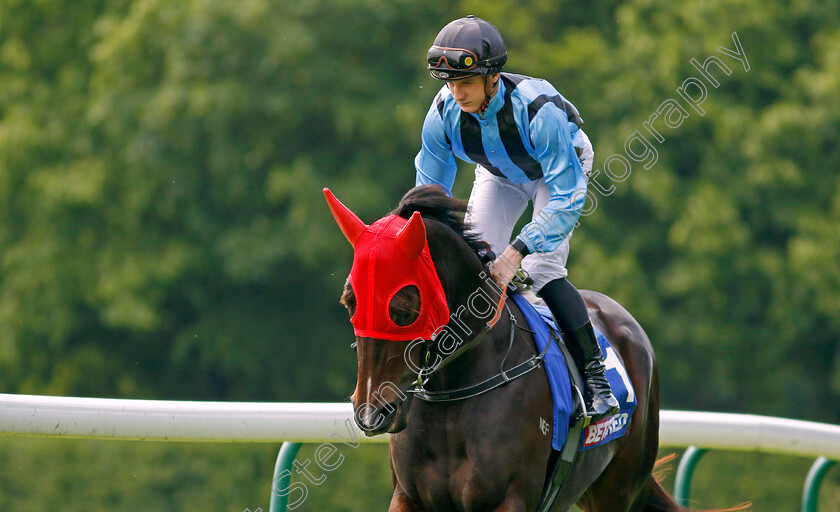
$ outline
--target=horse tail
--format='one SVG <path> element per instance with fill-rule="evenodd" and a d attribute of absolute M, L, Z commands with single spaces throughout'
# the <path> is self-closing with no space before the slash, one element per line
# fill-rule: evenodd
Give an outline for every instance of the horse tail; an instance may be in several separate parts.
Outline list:
<path fill-rule="evenodd" d="M 653 467 L 653 471 L 648 488 L 647 500 L 641 512 L 735 512 L 739 510 L 749 510 L 752 504 L 748 502 L 732 508 L 723 509 L 707 510 L 690 509 L 681 507 L 659 482 L 665 476 L 671 461 L 677 458 L 677 454 L 673 453 L 656 461 Z"/>
<path fill-rule="evenodd" d="M 748 502 L 732 508 L 722 509 L 708 510 L 686 509 L 677 504 L 671 495 L 663 488 L 658 479 L 655 476 L 649 479 L 648 493 L 643 512 L 731 512 L 749 510 L 752 504 Z M 656 463 L 664 462 L 672 458 L 668 457 Z"/>
<path fill-rule="evenodd" d="M 647 500 L 643 512 L 681 512 L 686 509 L 680 507 L 655 478 L 651 478 L 649 482 Z"/>

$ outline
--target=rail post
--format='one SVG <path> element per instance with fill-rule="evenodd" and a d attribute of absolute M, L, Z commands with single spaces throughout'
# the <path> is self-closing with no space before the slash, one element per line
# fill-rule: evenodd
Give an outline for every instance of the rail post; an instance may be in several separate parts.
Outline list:
<path fill-rule="evenodd" d="M 802 512 L 817 512 L 817 506 L 820 486 L 825 475 L 831 467 L 834 465 L 835 461 L 820 456 L 812 465 L 807 476 L 803 493 L 802 508 Z"/>
<path fill-rule="evenodd" d="M 291 481 L 292 470 L 293 464 L 303 443 L 295 442 L 284 442 L 278 454 L 272 481 L 272 490 L 269 507 L 269 512 L 286 512 L 288 504 L 288 495 L 278 491 L 281 489 L 288 489 Z"/>
<path fill-rule="evenodd" d="M 694 470 L 701 457 L 705 454 L 707 450 L 693 446 L 689 446 L 681 458 L 676 475 L 674 497 L 676 502 L 682 506 L 688 506 L 690 497 L 690 488 Z"/>

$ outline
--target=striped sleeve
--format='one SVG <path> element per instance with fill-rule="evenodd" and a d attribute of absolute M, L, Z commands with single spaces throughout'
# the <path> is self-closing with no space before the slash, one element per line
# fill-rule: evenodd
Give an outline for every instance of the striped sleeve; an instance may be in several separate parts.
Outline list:
<path fill-rule="evenodd" d="M 530 252 L 550 252 L 556 249 L 578 224 L 578 220 L 586 199 L 587 183 L 572 143 L 569 120 L 565 111 L 548 102 L 531 117 L 530 127 L 531 139 L 542 167 L 545 181 L 550 193 L 549 203 L 536 214 L 533 221 L 524 226 L 518 237 L 528 248 Z"/>
<path fill-rule="evenodd" d="M 443 99 L 439 93 L 431 106 L 425 119 L 421 133 L 422 145 L 420 150 L 415 159 L 416 177 L 415 186 L 430 184 L 438 184 L 443 186 L 450 195 L 455 179 L 457 168 L 450 140 L 447 136 L 442 115 L 443 107 Z"/>

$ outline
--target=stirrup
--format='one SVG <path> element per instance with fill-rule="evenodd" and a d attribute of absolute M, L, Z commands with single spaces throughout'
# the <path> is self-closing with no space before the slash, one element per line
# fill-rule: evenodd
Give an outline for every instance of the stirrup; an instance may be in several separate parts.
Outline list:
<path fill-rule="evenodd" d="M 620 405 L 617 399 L 610 389 L 609 392 L 608 390 L 609 396 L 615 404 L 614 406 L 610 407 L 603 413 L 596 415 L 594 411 L 590 411 L 589 417 L 590 416 L 592 422 L 599 422 L 615 415 L 620 412 Z M 597 394 L 598 397 L 605 405 L 609 406 L 609 401 L 604 399 L 606 398 L 602 394 Z"/>
<path fill-rule="evenodd" d="M 587 427 L 590 423 L 592 418 L 587 412 L 584 398 L 582 390 L 575 385 L 572 385 L 573 397 L 572 403 L 576 406 L 569 417 L 570 423 L 570 428 L 578 428 L 582 429 Z"/>
<path fill-rule="evenodd" d="M 620 411 L 620 405 L 610 409 L 601 416 L 595 416 L 589 411 L 584 410 L 585 405 L 581 404 L 581 406 L 576 408 L 570 416 L 570 427 L 576 427 L 585 428 L 592 423 L 597 423 L 613 416 L 617 415 Z"/>
<path fill-rule="evenodd" d="M 584 411 L 579 408 L 574 411 L 570 417 L 570 427 L 573 428 L 577 427 L 581 428 L 585 428 L 593 423 L 597 423 L 616 415 L 620 412 L 620 408 L 617 407 L 608 411 L 605 415 L 598 417 L 584 413 Z"/>
<path fill-rule="evenodd" d="M 589 416 L 591 422 L 593 421 L 597 423 L 611 417 L 617 415 L 620 411 L 620 406 L 616 406 L 607 410 L 604 414 L 597 417 L 593 415 L 594 416 Z"/>
<path fill-rule="evenodd" d="M 592 416 L 586 415 L 582 409 L 578 409 L 571 415 L 570 424 L 570 428 L 578 428 L 583 429 L 590 425 L 592 420 Z"/>

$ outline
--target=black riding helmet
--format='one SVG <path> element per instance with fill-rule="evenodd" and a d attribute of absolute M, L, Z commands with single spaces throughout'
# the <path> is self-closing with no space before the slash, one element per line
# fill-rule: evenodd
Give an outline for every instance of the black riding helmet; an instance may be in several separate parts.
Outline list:
<path fill-rule="evenodd" d="M 450 22 L 440 31 L 427 54 L 428 68 L 434 78 L 446 81 L 460 80 L 477 74 L 486 75 L 500 72 L 507 59 L 507 51 L 501 35 L 497 29 L 485 20 L 470 15 Z"/>

